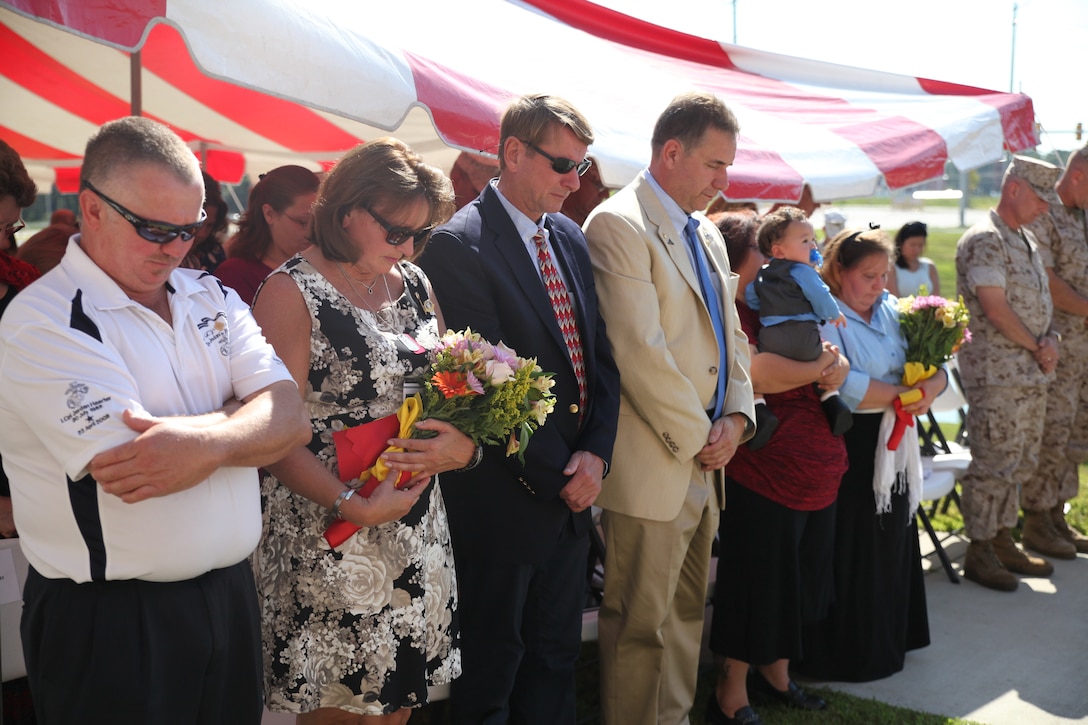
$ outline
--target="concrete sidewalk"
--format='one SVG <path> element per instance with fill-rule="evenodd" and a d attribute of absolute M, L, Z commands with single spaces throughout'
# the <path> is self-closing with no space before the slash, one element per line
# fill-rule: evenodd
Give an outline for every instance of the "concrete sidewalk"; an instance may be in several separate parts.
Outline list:
<path fill-rule="evenodd" d="M 960 584 L 952 584 L 940 564 L 929 538 L 922 530 L 920 538 L 924 560 L 931 646 L 908 654 L 903 671 L 883 680 L 867 683 L 813 683 L 850 694 L 916 710 L 993 725 L 1088 725 L 1088 666 L 1083 658 L 1088 657 L 1088 555 L 1079 555 L 1075 561 L 1054 561 L 1056 571 L 1050 579 L 1022 578 L 1020 588 L 1014 593 L 994 592 L 962 578 Z M 960 576 L 967 541 L 957 536 L 938 532 Z M 266 713 L 261 725 L 294 725 L 294 716 Z M 708 667 L 711 661 L 704 632 L 703 661 Z M 811 723 L 818 725 L 821 719 L 815 713 Z"/>
<path fill-rule="evenodd" d="M 1047 579 L 1023 577 L 1018 591 L 1010 593 L 992 591 L 962 578 L 959 585 L 951 583 L 940 565 L 927 534 L 920 533 L 925 562 L 927 599 L 932 643 L 929 647 L 907 654 L 905 670 L 881 681 L 866 683 L 820 683 L 832 689 L 912 709 L 972 720 L 990 725 L 1051 725 L 1088 722 L 1088 594 L 1088 554 L 1071 561 L 1054 560 L 1055 574 Z M 965 539 L 938 532 L 960 575 L 966 546 Z"/>

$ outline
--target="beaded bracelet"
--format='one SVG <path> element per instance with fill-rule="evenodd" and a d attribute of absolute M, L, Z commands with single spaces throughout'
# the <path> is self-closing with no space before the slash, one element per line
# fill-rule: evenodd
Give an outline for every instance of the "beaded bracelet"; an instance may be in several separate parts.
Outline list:
<path fill-rule="evenodd" d="M 481 445 L 477 445 L 470 461 L 463 467 L 455 470 L 458 472 L 468 471 L 477 467 L 482 460 L 483 454 L 483 448 Z"/>
<path fill-rule="evenodd" d="M 341 512 L 342 505 L 352 497 L 356 493 L 356 489 L 352 488 L 347 488 L 339 494 L 331 509 L 331 514 L 334 519 L 339 520 L 343 520 L 343 516 Z"/>

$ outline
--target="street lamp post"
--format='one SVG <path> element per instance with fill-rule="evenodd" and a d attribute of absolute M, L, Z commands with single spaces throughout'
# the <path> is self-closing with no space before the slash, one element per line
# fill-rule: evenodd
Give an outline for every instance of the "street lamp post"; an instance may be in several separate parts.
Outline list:
<path fill-rule="evenodd" d="M 1011 47 L 1010 70 L 1009 92 L 1014 93 L 1015 52 L 1016 50 L 1016 32 L 1017 20 L 1018 4 L 1014 1 L 1012 12 L 1012 28 Z"/>

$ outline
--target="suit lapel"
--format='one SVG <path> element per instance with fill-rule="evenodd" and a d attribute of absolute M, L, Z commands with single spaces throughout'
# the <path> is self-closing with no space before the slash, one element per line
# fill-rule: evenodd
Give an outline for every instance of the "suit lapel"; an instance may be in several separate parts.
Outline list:
<path fill-rule="evenodd" d="M 727 294 L 726 284 L 731 270 L 724 254 L 724 247 L 720 244 L 716 243 L 711 231 L 706 228 L 705 224 L 701 222 L 697 231 L 708 260 L 720 278 L 723 288 L 723 294 Z"/>
<path fill-rule="evenodd" d="M 687 246 L 681 229 L 677 230 L 650 184 L 640 177 L 637 181 L 635 193 L 648 221 L 654 228 L 647 230 L 656 234 L 679 272 L 700 300 L 702 299 L 701 287 L 687 251 Z"/>

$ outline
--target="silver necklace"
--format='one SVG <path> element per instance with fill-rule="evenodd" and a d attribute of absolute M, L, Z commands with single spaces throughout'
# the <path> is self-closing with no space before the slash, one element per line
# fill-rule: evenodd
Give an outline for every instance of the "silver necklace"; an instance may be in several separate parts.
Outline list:
<path fill-rule="evenodd" d="M 369 285 L 361 280 L 356 280 L 366 288 L 368 295 L 373 295 L 374 290 L 379 278 L 375 278 L 373 282 Z M 353 290 L 358 294 L 358 290 L 351 281 L 350 277 L 346 273 L 338 261 L 336 264 L 341 273 L 346 279 Z"/>
<path fill-rule="evenodd" d="M 387 332 L 396 331 L 398 321 L 395 311 L 390 289 L 385 275 L 379 275 L 383 282 L 389 304 L 388 306 L 379 305 L 378 309 L 373 308 L 365 297 L 358 290 L 339 262 L 334 262 L 349 286 L 374 316 L 378 329 Z M 372 294 L 372 289 L 378 282 L 376 278 L 368 290 L 368 294 Z"/>

